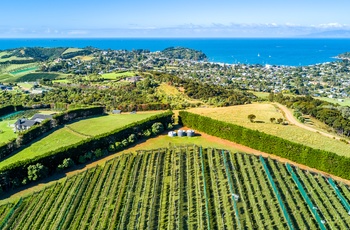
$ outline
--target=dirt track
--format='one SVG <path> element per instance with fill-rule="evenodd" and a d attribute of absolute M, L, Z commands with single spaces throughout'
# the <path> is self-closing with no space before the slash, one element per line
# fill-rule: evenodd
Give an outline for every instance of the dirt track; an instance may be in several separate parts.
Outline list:
<path fill-rule="evenodd" d="M 294 117 L 292 113 L 286 106 L 277 103 L 273 103 L 276 105 L 280 108 L 284 115 L 287 120 L 288 120 L 289 124 L 292 124 L 307 130 L 314 132 L 316 132 L 322 135 L 327 137 L 332 138 L 339 140 L 340 140 L 340 138 L 334 135 L 324 132 L 318 130 L 301 123 Z"/>

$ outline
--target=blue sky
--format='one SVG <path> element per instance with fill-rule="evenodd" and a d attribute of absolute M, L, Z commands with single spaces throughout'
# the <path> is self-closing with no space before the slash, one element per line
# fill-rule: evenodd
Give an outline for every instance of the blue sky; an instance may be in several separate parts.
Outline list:
<path fill-rule="evenodd" d="M 124 37 L 306 37 L 350 37 L 350 18 L 347 13 L 350 8 L 350 1 L 346 0 L 227 0 L 187 0 L 169 1 L 151 0 L 147 1 L 135 0 L 62 0 L 58 1 L 38 0 L 15 0 L 1 2 L 0 38 L 13 37 L 25 38 L 30 37 Z"/>

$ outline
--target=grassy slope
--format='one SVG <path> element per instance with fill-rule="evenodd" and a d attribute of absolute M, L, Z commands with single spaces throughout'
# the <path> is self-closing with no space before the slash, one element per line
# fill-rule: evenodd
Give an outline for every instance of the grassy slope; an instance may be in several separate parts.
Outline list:
<path fill-rule="evenodd" d="M 79 133 L 82 133 L 86 135 L 96 135 L 107 132 L 117 128 L 122 127 L 133 122 L 141 120 L 151 116 L 156 113 L 145 113 L 141 114 L 135 114 L 113 115 L 105 116 L 83 120 L 77 122 L 68 126 L 78 132 L 77 133 L 66 127 L 58 130 L 52 133 L 40 140 L 32 144 L 26 148 L 14 155 L 0 162 L 0 168 L 8 164 L 21 160 L 35 157 L 42 154 L 59 148 L 65 146 L 69 145 L 74 144 L 88 137 L 89 136 L 80 135 Z"/>
<path fill-rule="evenodd" d="M 4 131 L 2 132 L 4 133 L 0 133 L 0 143 L 5 143 L 9 140 L 15 138 L 16 138 L 17 135 L 14 133 L 11 127 L 8 127 L 8 123 L 12 124 L 16 121 L 14 120 L 5 120 L 0 122 L 0 130 Z"/>
<path fill-rule="evenodd" d="M 111 115 L 93 118 L 85 120 L 80 121 L 69 125 L 70 128 L 77 132 L 92 136 L 102 134 L 124 126 L 127 124 L 137 121 L 145 119 L 156 114 L 158 112 L 153 112 L 155 113 L 149 113 L 127 114 L 121 114 Z"/>
<path fill-rule="evenodd" d="M 273 135 L 295 142 L 303 144 L 315 148 L 330 151 L 339 154 L 339 155 L 350 156 L 350 149 L 349 145 L 337 140 L 332 139 L 310 131 L 291 125 L 284 126 L 277 124 L 273 124 L 269 121 L 271 117 L 279 118 L 283 117 L 272 104 L 251 104 L 247 105 L 219 108 L 200 108 L 190 109 L 191 112 L 211 117 L 215 119 L 221 120 L 264 132 Z M 247 118 L 249 114 L 254 114 L 257 116 L 256 121 L 262 121 L 266 123 L 251 123 Z"/>
<path fill-rule="evenodd" d="M 102 74 L 101 77 L 107 80 L 113 80 L 120 79 L 124 77 L 130 77 L 138 75 L 134 72 L 130 71 L 126 72 L 118 73 L 110 73 Z"/>
<path fill-rule="evenodd" d="M 50 134 L 39 141 L 32 144 L 18 153 L 0 162 L 0 168 L 8 164 L 21 160 L 35 157 L 49 151 L 68 145 L 76 143 L 82 140 L 87 137 L 80 136 L 72 132 L 66 128 L 62 128 Z"/>

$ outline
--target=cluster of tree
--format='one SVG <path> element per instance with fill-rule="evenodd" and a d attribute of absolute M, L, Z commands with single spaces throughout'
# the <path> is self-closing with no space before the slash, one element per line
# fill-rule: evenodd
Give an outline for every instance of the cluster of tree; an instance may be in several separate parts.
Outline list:
<path fill-rule="evenodd" d="M 5 191 L 19 186 L 25 182 L 27 182 L 29 166 L 39 164 L 48 169 L 47 175 L 54 173 L 58 168 L 58 166 L 64 164 L 64 159 L 69 158 L 76 163 L 83 162 L 85 160 L 95 159 L 114 151 L 122 146 L 119 144 L 122 143 L 124 147 L 136 141 L 139 138 L 146 137 L 148 136 L 143 134 L 147 131 L 154 135 L 159 134 L 166 127 L 173 122 L 173 113 L 169 111 L 164 113 L 155 115 L 146 119 L 139 121 L 103 134 L 85 139 L 75 144 L 57 149 L 31 159 L 24 159 L 10 164 L 0 169 L 0 190 Z M 36 170 L 35 167 L 31 171 Z"/>
<path fill-rule="evenodd" d="M 203 100 L 207 102 L 212 103 L 218 106 L 223 106 L 238 105 L 251 103 L 251 100 L 255 99 L 255 96 L 251 93 L 229 87 L 227 87 L 205 83 L 191 81 L 184 84 L 185 92 L 190 98 Z"/>
<path fill-rule="evenodd" d="M 309 115 L 323 122 L 327 125 L 332 128 L 338 133 L 345 136 L 350 137 L 350 121 L 349 117 L 350 111 L 349 107 L 338 106 L 332 103 L 313 98 L 310 96 L 295 97 L 285 96 L 281 93 L 273 96 L 274 100 L 291 108 L 297 111 L 296 114 L 299 119 L 303 120 L 302 115 Z"/>
<path fill-rule="evenodd" d="M 178 87 L 183 87 L 187 96 L 193 99 L 198 99 L 217 106 L 224 106 L 237 105 L 251 103 L 251 101 L 256 99 L 255 95 L 246 91 L 239 90 L 236 86 L 232 85 L 228 86 L 216 85 L 207 83 L 203 83 L 194 79 L 183 79 L 177 76 L 166 73 L 151 72 L 155 80 L 172 85 Z"/>
<path fill-rule="evenodd" d="M 162 52 L 165 56 L 166 57 L 170 59 L 182 59 L 198 61 L 205 61 L 207 60 L 207 56 L 201 51 L 199 51 L 192 49 L 181 47 L 171 47 L 164 49 Z"/>
<path fill-rule="evenodd" d="M 264 152 L 273 154 L 293 161 L 346 179 L 350 179 L 350 158 L 338 155 L 334 153 L 313 148 L 261 132 L 233 124 L 212 119 L 211 118 L 195 114 L 184 111 L 180 111 L 179 116 L 180 114 L 179 120 L 182 124 L 200 131 L 250 147 Z"/>
<path fill-rule="evenodd" d="M 8 114 L 13 113 L 13 112 L 23 110 L 23 106 L 21 105 L 9 105 L 1 107 L 0 108 L 0 117 L 1 117 Z"/>
<path fill-rule="evenodd" d="M 60 57 L 63 58 L 68 59 L 81 55 L 88 55 L 92 53 L 91 49 L 88 49 L 88 48 L 70 52 L 64 53 L 68 48 L 60 47 L 54 48 L 32 47 L 27 47 L 23 48 L 19 48 L 7 50 L 10 53 L 3 56 L 1 57 L 4 58 L 18 57 L 21 58 L 27 58 L 29 59 L 17 60 L 12 60 L 11 63 L 14 64 L 21 64 L 19 63 L 12 63 L 14 61 L 18 61 L 22 63 L 22 61 L 24 61 L 23 63 L 27 63 L 40 61 L 41 62 L 46 61 L 50 61 Z"/>

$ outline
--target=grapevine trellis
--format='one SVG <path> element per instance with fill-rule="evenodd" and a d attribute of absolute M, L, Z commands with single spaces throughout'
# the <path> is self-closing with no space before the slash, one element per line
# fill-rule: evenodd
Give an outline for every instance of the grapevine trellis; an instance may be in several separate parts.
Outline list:
<path fill-rule="evenodd" d="M 348 186 L 316 173 L 312 173 L 280 163 L 274 160 L 241 153 L 232 153 L 228 151 L 211 148 L 203 148 L 192 145 L 151 150 L 139 151 L 135 154 L 125 154 L 108 161 L 102 166 L 97 166 L 63 180 L 20 199 L 14 203 L 7 203 L 0 206 L 0 217 L 1 229 L 196 229 L 329 229 L 350 229 L 350 219 L 348 214 L 350 194 Z"/>

